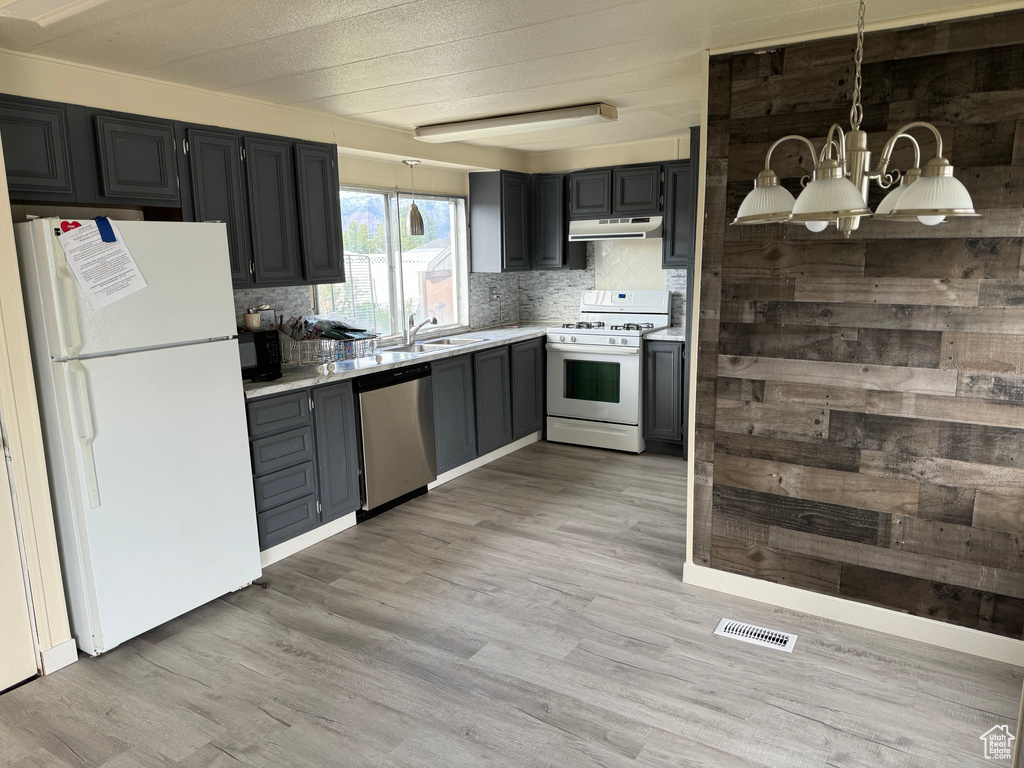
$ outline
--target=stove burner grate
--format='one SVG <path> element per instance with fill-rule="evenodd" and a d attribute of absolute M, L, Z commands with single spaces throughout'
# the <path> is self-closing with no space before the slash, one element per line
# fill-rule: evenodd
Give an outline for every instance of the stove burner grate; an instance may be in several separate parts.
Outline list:
<path fill-rule="evenodd" d="M 617 331 L 634 331 L 649 330 L 654 328 L 653 323 L 627 323 L 617 326 L 612 326 L 610 330 Z"/>
<path fill-rule="evenodd" d="M 562 325 L 562 328 L 569 329 L 601 329 L 605 328 L 605 323 L 598 321 L 593 322 L 581 321 L 580 322 L 570 323 L 566 323 Z"/>

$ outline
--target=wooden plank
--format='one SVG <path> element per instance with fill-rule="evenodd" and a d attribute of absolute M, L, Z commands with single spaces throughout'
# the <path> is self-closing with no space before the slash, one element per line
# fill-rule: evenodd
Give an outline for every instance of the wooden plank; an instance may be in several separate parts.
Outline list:
<path fill-rule="evenodd" d="M 722 378 L 718 380 L 718 399 L 722 399 L 752 402 L 764 402 L 765 382 L 741 379 Z"/>
<path fill-rule="evenodd" d="M 870 240 L 865 242 L 865 278 L 886 278 L 1015 280 L 1020 279 L 1022 245 L 1024 241 L 1020 238 L 999 239 L 995 238 L 972 239 L 926 240 L 903 238 L 897 240 Z M 985 296 L 987 283 L 980 287 L 980 296 Z M 979 298 L 979 304 L 987 303 Z"/>
<path fill-rule="evenodd" d="M 971 525 L 974 515 L 977 491 L 974 489 L 922 483 L 921 487 L 918 517 L 958 525 Z"/>
<path fill-rule="evenodd" d="M 913 517 L 897 516 L 893 518 L 891 548 L 958 562 L 966 562 L 1019 573 L 1024 571 L 1024 533 L 999 531 L 982 528 L 956 525 Z"/>
<path fill-rule="evenodd" d="M 830 423 L 828 439 L 830 443 L 854 449 L 906 455 L 934 456 L 939 450 L 942 423 L 914 419 L 836 410 L 830 413 Z"/>
<path fill-rule="evenodd" d="M 828 412 L 824 409 L 723 399 L 719 399 L 716 410 L 715 428 L 722 432 L 768 437 L 777 437 L 781 439 L 823 442 L 827 439 L 828 425 Z"/>
<path fill-rule="evenodd" d="M 988 14 L 983 16 L 958 20 L 951 23 L 924 25 L 898 30 L 894 58 L 905 58 L 960 51 L 984 49 L 989 47 L 1013 45 L 1019 43 L 1024 33 L 1024 21 L 1019 14 Z"/>
<path fill-rule="evenodd" d="M 1003 400 L 1020 403 L 1024 401 L 1024 376 L 1010 376 L 995 374 L 974 373 L 962 371 L 959 376 L 957 395 L 964 397 L 978 398 L 996 400 Z"/>
<path fill-rule="evenodd" d="M 986 166 L 967 168 L 960 166 L 956 168 L 956 176 L 964 183 L 971 195 L 976 210 L 983 210 L 1024 206 L 1024 167 L 1007 164 L 1000 166 Z"/>
<path fill-rule="evenodd" d="M 694 459 L 694 481 L 692 522 L 693 536 L 693 562 L 703 565 L 710 565 L 710 556 L 713 500 L 714 468 L 714 462 Z"/>
<path fill-rule="evenodd" d="M 928 556 L 905 552 L 895 559 L 887 548 L 857 542 L 843 541 L 789 529 L 770 527 L 768 544 L 771 548 L 806 556 L 815 559 L 819 558 L 835 562 L 853 565 L 1020 598 L 1024 598 L 1024 574 L 1005 570 L 988 568 L 977 564 L 943 560 Z"/>
<path fill-rule="evenodd" d="M 725 538 L 744 542 L 751 545 L 759 544 L 767 546 L 769 535 L 769 525 L 762 523 L 757 523 L 741 518 L 724 515 L 715 515 L 712 525 L 713 537 Z"/>
<path fill-rule="evenodd" d="M 748 542 L 715 536 L 712 540 L 712 567 L 731 572 L 789 586 L 827 594 L 838 594 L 841 565 L 823 558 L 810 558 Z"/>
<path fill-rule="evenodd" d="M 768 323 L 774 325 L 817 325 L 839 327 L 881 328 L 930 331 L 956 331 L 1001 334 L 1019 334 L 1024 325 L 1024 308 L 1000 307 L 971 308 L 963 307 L 932 307 L 903 305 L 879 306 L 858 303 L 842 304 L 817 304 L 798 302 L 769 302 L 766 307 Z"/>
<path fill-rule="evenodd" d="M 940 421 L 956 421 L 965 423 L 1018 428 L 1024 421 L 1024 405 L 1013 402 L 996 402 L 977 399 L 935 396 L 922 394 L 891 392 L 868 392 L 866 411 L 870 413 Z"/>
<path fill-rule="evenodd" d="M 1024 467 L 1024 423 L 1017 429 L 950 422 L 941 424 L 938 449 L 935 455 L 962 461 L 1013 467 Z"/>
<path fill-rule="evenodd" d="M 1008 467 L 927 456 L 912 456 L 879 451 L 863 450 L 861 454 L 861 472 L 868 475 L 969 488 L 1024 493 L 1024 467 Z"/>
<path fill-rule="evenodd" d="M 1005 165 L 1013 163 L 1013 149 L 1016 124 L 1010 120 L 976 125 L 966 124 L 957 124 L 953 126 L 953 145 L 956 151 L 949 156 L 950 161 L 956 168 L 986 165 Z"/>
<path fill-rule="evenodd" d="M 860 463 L 860 452 L 855 449 L 829 443 L 813 443 L 785 440 L 774 437 L 770 439 L 750 435 L 719 432 L 714 439 L 717 451 L 733 455 L 798 465 L 851 472 L 858 472 Z"/>
<path fill-rule="evenodd" d="M 719 339 L 719 354 L 827 361 L 907 367 L 938 368 L 942 348 L 942 333 L 933 331 L 916 331 L 877 329 L 865 329 L 790 325 L 782 326 L 742 323 L 722 323 Z"/>
<path fill-rule="evenodd" d="M 939 125 L 961 123 L 974 124 L 998 122 L 1002 120 L 1024 120 L 1024 101 L 1021 100 L 1019 91 L 1013 90 L 1005 91 L 984 91 L 959 95 L 950 98 L 938 97 L 900 101 L 891 103 L 889 109 L 889 126 L 893 131 L 915 120 L 922 114 L 929 114 L 929 121 Z"/>
<path fill-rule="evenodd" d="M 831 538 L 877 545 L 879 513 L 869 510 L 842 506 L 803 499 L 786 497 L 716 483 L 714 493 L 714 507 L 716 516 L 730 517 L 759 524 L 813 533 Z"/>
<path fill-rule="evenodd" d="M 737 457 L 722 453 L 715 453 L 715 486 L 726 485 L 747 490 L 846 507 L 857 508 L 904 515 L 917 514 L 919 491 L 918 482 L 911 480 L 874 477 L 869 475 L 815 468 L 758 459 Z"/>
<path fill-rule="evenodd" d="M 1011 161 L 1013 165 L 1020 165 L 1024 164 L 1024 120 L 1020 120 L 1015 123 L 1015 134 Z"/>
<path fill-rule="evenodd" d="M 981 284 L 979 299 L 979 306 L 1024 306 L 1024 279 L 993 280 L 987 280 Z"/>
<path fill-rule="evenodd" d="M 794 405 L 816 406 L 847 411 L 863 411 L 866 404 L 866 391 L 862 389 L 842 387 L 802 384 L 786 382 L 765 382 L 764 402 L 787 403 Z M 722 379 L 722 381 L 731 381 L 731 379 Z"/>
<path fill-rule="evenodd" d="M 1003 493 L 992 491 L 978 491 L 975 502 L 972 522 L 975 527 L 985 528 L 1012 533 L 1019 533 L 1024 531 L 1024 494 L 1016 492 Z"/>
<path fill-rule="evenodd" d="M 761 277 L 791 278 L 800 277 L 837 277 L 856 278 L 864 275 L 865 255 L 865 243 L 805 243 L 789 241 L 761 243 L 730 243 L 725 247 L 723 257 L 723 276 L 739 275 Z"/>
<path fill-rule="evenodd" d="M 939 368 L 970 371 L 1009 374 L 1024 374 L 1024 335 L 1001 335 L 954 332 L 945 332 L 943 336 L 942 346 L 943 352 Z"/>
<path fill-rule="evenodd" d="M 975 280 L 962 280 L 915 278 L 809 278 L 797 277 L 795 288 L 795 301 L 800 302 L 827 302 L 893 305 L 958 306 L 974 306 L 978 305 L 979 283 Z"/>
<path fill-rule="evenodd" d="M 829 362 L 782 360 L 767 358 L 719 355 L 719 376 L 835 386 L 853 386 L 865 389 L 934 394 L 955 394 L 957 385 L 957 372 L 917 368 Z"/>

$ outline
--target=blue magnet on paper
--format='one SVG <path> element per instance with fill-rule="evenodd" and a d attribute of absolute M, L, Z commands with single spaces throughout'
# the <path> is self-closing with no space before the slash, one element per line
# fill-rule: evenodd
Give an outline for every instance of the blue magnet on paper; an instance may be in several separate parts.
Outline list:
<path fill-rule="evenodd" d="M 117 242 L 110 220 L 106 217 L 96 217 L 94 220 L 96 223 L 103 242 L 112 243 Z"/>

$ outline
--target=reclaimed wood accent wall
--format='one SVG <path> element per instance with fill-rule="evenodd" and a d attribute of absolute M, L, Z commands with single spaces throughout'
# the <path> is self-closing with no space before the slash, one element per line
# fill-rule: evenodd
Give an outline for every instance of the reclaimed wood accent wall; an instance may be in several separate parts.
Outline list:
<path fill-rule="evenodd" d="M 698 564 L 1017 638 L 1024 632 L 1024 54 L 1024 11 L 867 35 L 864 71 L 864 123 L 875 157 L 892 132 L 913 119 L 932 121 L 942 130 L 948 156 L 984 218 L 949 221 L 937 227 L 865 220 L 849 240 L 832 229 L 816 235 L 799 226 L 728 227 L 775 138 L 801 132 L 821 147 L 833 121 L 847 127 L 853 76 L 853 37 L 804 44 L 758 53 L 711 57 L 705 230 L 701 284 L 695 465 L 694 560 Z M 793 193 L 814 162 L 802 145 L 789 142 L 773 156 L 773 166 Z M 912 152 L 903 141 L 892 166 L 909 168 Z M 934 141 L 921 132 L 923 161 L 934 155 Z M 874 209 L 883 194 L 875 189 L 869 202 Z"/>

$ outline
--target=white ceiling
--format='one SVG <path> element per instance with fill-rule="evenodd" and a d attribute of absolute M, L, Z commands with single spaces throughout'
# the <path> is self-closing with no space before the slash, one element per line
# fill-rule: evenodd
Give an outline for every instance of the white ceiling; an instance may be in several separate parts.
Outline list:
<path fill-rule="evenodd" d="M 420 125 L 603 101 L 618 107 L 618 123 L 502 137 L 476 143 L 528 151 L 564 150 L 677 135 L 699 120 L 701 91 L 700 50 L 851 26 L 856 20 L 857 0 L 418 0 L 110 0 L 79 15 L 43 29 L 27 21 L 0 18 L 0 47 L 276 103 L 296 106 L 408 130 Z M 869 0 L 868 23 L 974 5 L 981 12 L 997 0 Z"/>

